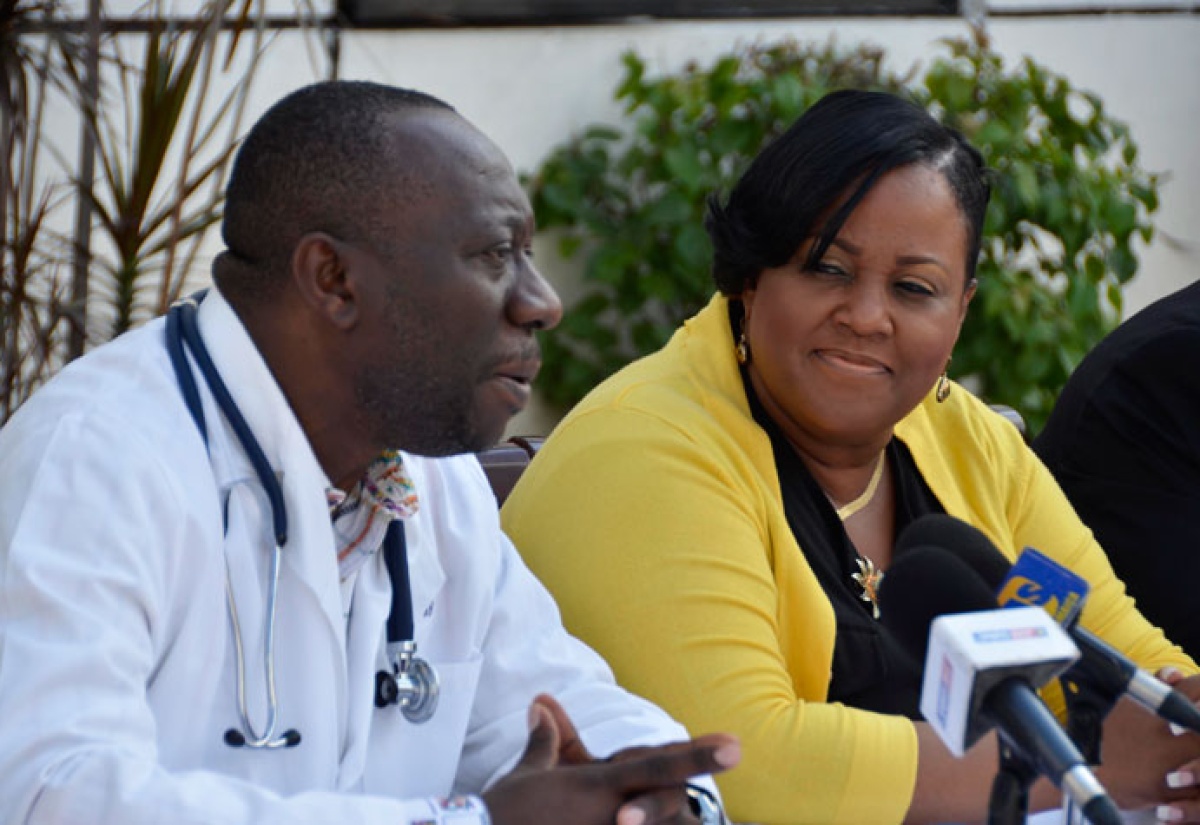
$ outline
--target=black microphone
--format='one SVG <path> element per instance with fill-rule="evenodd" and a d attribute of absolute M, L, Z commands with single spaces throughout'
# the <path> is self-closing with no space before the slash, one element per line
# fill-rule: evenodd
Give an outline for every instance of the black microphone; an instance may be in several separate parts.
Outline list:
<path fill-rule="evenodd" d="M 970 710 L 965 741 L 949 741 L 946 730 L 928 715 L 927 707 L 956 701 L 943 695 L 928 700 L 923 690 L 922 707 L 928 720 L 954 753 L 960 752 L 986 730 L 995 727 L 1005 742 L 1065 793 L 1094 825 L 1119 825 L 1121 818 L 1118 809 L 1086 765 L 1086 761 L 1033 688 L 1029 676 L 1041 681 L 1049 676 L 1042 658 L 1023 667 L 990 668 L 984 660 L 974 661 L 957 673 L 948 673 L 946 661 L 932 665 L 940 669 L 931 680 L 928 656 L 931 623 L 940 616 L 985 611 L 1001 615 L 989 585 L 960 559 L 937 546 L 912 546 L 911 541 L 903 554 L 897 552 L 880 588 L 881 622 L 906 649 L 926 665 L 925 689 L 933 685 L 942 688 L 966 671 L 972 684 L 966 692 L 956 683 L 953 692 L 960 701 L 969 695 Z M 1052 629 L 1056 626 L 1043 614 L 1035 614 Z"/>
<path fill-rule="evenodd" d="M 1065 678 L 1085 684 L 1114 703 L 1123 693 L 1164 720 L 1200 734 L 1200 712 L 1187 696 L 1141 668 L 1117 650 L 1074 621 L 1065 627 L 1082 653 L 1082 659 L 1066 673 Z M 948 515 L 931 514 L 914 521 L 897 540 L 895 554 L 899 559 L 909 547 L 931 546 L 944 548 L 960 559 L 997 592 L 1001 589 L 1013 566 L 984 533 L 973 526 Z M 1041 604 L 1035 592 L 1026 603 Z"/>

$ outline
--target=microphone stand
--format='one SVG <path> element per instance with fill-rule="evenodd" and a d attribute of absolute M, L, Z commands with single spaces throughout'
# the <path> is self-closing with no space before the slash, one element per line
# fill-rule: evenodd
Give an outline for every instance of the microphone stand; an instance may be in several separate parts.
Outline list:
<path fill-rule="evenodd" d="M 998 731 L 999 745 L 999 769 L 992 786 L 988 809 L 988 825 L 1020 825 L 1025 822 L 1028 813 L 1029 791 L 1038 774 L 1033 762 L 1024 756 L 1002 731 Z"/>
<path fill-rule="evenodd" d="M 1089 765 L 1099 765 L 1101 760 L 1101 741 L 1103 720 L 1119 700 L 1121 694 L 1099 689 L 1094 685 L 1103 684 L 1102 680 L 1088 678 L 1089 665 L 1086 659 L 1081 659 L 1060 678 L 1068 712 L 1067 732 Z M 1064 794 L 1063 811 L 1063 822 L 1067 825 L 1080 825 L 1086 821 L 1082 814 L 1069 797 Z"/>

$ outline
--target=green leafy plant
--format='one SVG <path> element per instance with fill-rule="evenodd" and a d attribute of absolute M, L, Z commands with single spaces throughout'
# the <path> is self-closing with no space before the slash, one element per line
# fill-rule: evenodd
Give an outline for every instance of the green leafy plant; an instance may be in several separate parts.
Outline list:
<path fill-rule="evenodd" d="M 1009 72 L 980 36 L 971 41 L 947 41 L 949 55 L 930 66 L 919 94 L 940 119 L 964 132 L 996 172 L 979 270 L 979 288 L 954 356 L 954 374 L 967 377 L 981 397 L 1019 409 L 1034 433 L 1043 425 L 1063 384 L 1085 353 L 1119 322 L 1123 303 L 1122 288 L 1137 272 L 1135 238 L 1152 239 L 1150 216 L 1157 208 L 1159 178 L 1138 166 L 1138 151 L 1127 126 L 1108 115 L 1101 99 L 1027 59 Z"/>
<path fill-rule="evenodd" d="M 967 134 L 997 171 L 996 196 L 988 220 L 979 294 L 956 352 L 952 372 L 989 401 L 1015 406 L 1036 432 L 1073 365 L 1119 318 L 1122 285 L 1137 270 L 1131 239 L 1152 234 L 1148 216 L 1156 207 L 1157 178 L 1140 170 L 1127 128 L 1107 115 L 1100 100 L 1028 60 L 1009 73 L 979 34 L 972 41 L 947 41 L 946 52 L 915 83 L 916 68 L 902 77 L 884 70 L 882 51 L 868 46 L 804 45 L 789 41 L 741 48 L 705 67 L 691 64 L 678 74 L 648 78 L 644 62 L 633 53 L 624 56 L 624 76 L 615 92 L 631 121 L 622 129 L 594 125 L 553 152 L 528 185 L 541 227 L 555 230 L 562 256 L 583 260 L 584 295 L 568 311 L 560 328 L 546 337 L 542 391 L 546 399 L 564 409 L 625 363 L 662 345 L 680 322 L 701 308 L 713 291 L 709 270 L 711 247 L 701 224 L 706 194 L 727 190 L 757 151 L 821 96 L 837 88 L 874 88 L 909 95 Z"/>

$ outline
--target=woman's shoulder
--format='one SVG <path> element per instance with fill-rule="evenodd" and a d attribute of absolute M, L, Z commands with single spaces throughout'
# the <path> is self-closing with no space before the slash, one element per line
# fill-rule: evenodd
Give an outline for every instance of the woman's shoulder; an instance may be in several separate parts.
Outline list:
<path fill-rule="evenodd" d="M 896 426 L 896 436 L 907 445 L 921 474 L 949 513 L 996 513 L 1007 510 L 1007 503 L 1020 497 L 1028 482 L 1036 461 L 1016 426 L 960 385 L 955 384 L 945 403 L 938 402 L 932 393 Z"/>
<path fill-rule="evenodd" d="M 978 450 L 1004 454 L 1023 451 L 1025 445 L 1023 435 L 1015 422 L 974 395 L 958 383 L 952 382 L 952 390 L 944 402 L 939 402 L 932 392 L 896 426 L 896 434 L 914 450 L 921 449 L 950 450 L 958 452 Z"/>
<path fill-rule="evenodd" d="M 725 317 L 727 311 L 726 300 L 717 296 L 702 310 L 679 327 L 664 347 L 625 366 L 593 389 L 564 419 L 558 430 L 592 429 L 598 422 L 619 419 L 636 428 L 638 421 L 656 421 L 683 432 L 711 427 L 735 430 L 750 418 L 745 393 L 733 354 L 731 337 Z"/>

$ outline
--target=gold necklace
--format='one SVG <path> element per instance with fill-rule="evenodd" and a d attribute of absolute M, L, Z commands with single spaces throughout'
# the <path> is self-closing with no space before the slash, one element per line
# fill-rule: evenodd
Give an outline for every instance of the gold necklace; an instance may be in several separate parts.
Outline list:
<path fill-rule="evenodd" d="M 844 522 L 870 504 L 876 493 L 882 478 L 885 461 L 885 456 L 881 454 L 867 486 L 863 493 L 857 498 L 841 507 L 835 507 L 836 512 L 840 519 Z"/>
<path fill-rule="evenodd" d="M 856 558 L 858 572 L 851 575 L 852 580 L 856 582 L 861 589 L 859 599 L 871 605 L 873 618 L 879 620 L 881 613 L 878 602 L 879 589 L 885 573 L 876 568 L 872 560 L 859 554 Z M 883 475 L 885 455 L 881 454 L 866 488 L 860 496 L 840 508 L 835 508 L 836 513 L 843 522 L 862 510 L 871 503 L 877 491 Z"/>

